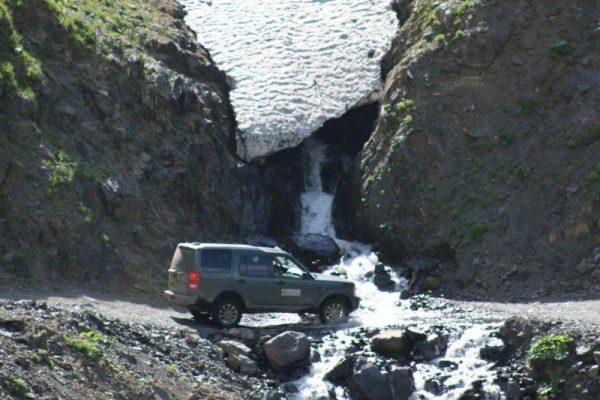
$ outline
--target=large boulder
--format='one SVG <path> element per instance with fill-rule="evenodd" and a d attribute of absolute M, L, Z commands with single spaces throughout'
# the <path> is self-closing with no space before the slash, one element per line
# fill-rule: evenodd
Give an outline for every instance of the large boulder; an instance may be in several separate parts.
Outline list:
<path fill-rule="evenodd" d="M 393 400 L 408 400 L 415 388 L 414 383 L 414 379 L 412 371 L 410 367 L 401 367 L 388 372 L 388 379 L 392 389 L 393 395 Z"/>
<path fill-rule="evenodd" d="M 263 348 L 268 361 L 272 368 L 279 371 L 288 371 L 296 368 L 300 368 L 308 366 L 310 362 L 310 344 L 305 334 L 298 332 L 290 331 L 286 331 L 274 337 L 263 344 Z"/>
<path fill-rule="evenodd" d="M 354 367 L 354 372 L 349 382 L 349 390 L 353 399 L 358 400 L 393 400 L 392 390 L 386 376 L 377 365 L 361 359 L 357 361 Z"/>
<path fill-rule="evenodd" d="M 371 348 L 376 352 L 388 356 L 408 356 L 411 352 L 417 340 L 416 334 L 408 330 L 388 330 L 375 335 L 371 340 Z"/>
<path fill-rule="evenodd" d="M 354 362 L 354 356 L 348 356 L 340 361 L 330 370 L 325 374 L 324 378 L 329 381 L 335 383 L 339 384 L 343 382 L 352 374 Z"/>
<path fill-rule="evenodd" d="M 332 238 L 324 235 L 311 233 L 309 234 L 297 234 L 290 238 L 289 246 L 292 253 L 296 255 L 309 266 L 316 267 L 335 263 L 340 258 L 341 254 L 340 248 Z"/>

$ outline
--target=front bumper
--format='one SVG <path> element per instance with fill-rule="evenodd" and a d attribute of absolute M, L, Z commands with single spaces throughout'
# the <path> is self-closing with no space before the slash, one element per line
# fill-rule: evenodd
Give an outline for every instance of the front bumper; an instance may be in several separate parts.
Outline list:
<path fill-rule="evenodd" d="M 188 306 L 192 305 L 196 303 L 196 298 L 191 296 L 181 295 L 183 294 L 176 293 L 170 290 L 165 290 L 163 293 L 165 298 L 168 300 L 180 305 L 184 306 Z"/>
<path fill-rule="evenodd" d="M 352 311 L 356 310 L 359 306 L 360 302 L 360 298 L 358 297 L 352 297 L 350 298 L 351 302 L 351 309 Z"/>

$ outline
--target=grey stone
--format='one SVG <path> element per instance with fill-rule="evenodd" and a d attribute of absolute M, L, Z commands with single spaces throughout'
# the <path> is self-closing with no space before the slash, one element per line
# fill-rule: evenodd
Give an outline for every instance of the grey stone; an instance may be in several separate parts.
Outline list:
<path fill-rule="evenodd" d="M 279 371 L 287 371 L 296 368 L 300 368 L 308 366 L 310 362 L 310 344 L 305 334 L 300 332 L 286 331 L 274 337 L 263 344 L 263 348 L 268 361 L 272 368 Z"/>
<path fill-rule="evenodd" d="M 512 380 L 508 382 L 506 391 L 507 399 L 508 400 L 520 400 L 521 396 L 521 391 L 520 387 L 518 383 Z"/>
<path fill-rule="evenodd" d="M 378 366 L 372 363 L 360 363 L 364 365 L 355 365 L 354 372 L 350 380 L 349 389 L 353 399 L 360 400 L 392 400 L 393 396 L 391 388 L 386 376 L 381 371 Z"/>
<path fill-rule="evenodd" d="M 389 330 L 375 335 L 371 340 L 371 348 L 376 352 L 385 355 L 408 355 L 412 350 L 415 343 L 415 339 L 413 335 L 405 330 Z"/>
<path fill-rule="evenodd" d="M 344 381 L 351 375 L 353 367 L 354 361 L 354 356 L 348 356 L 339 362 L 330 370 L 325 374 L 324 378 L 329 381 L 335 383 L 340 383 Z"/>
<path fill-rule="evenodd" d="M 247 356 L 251 354 L 251 349 L 244 344 L 237 341 L 231 340 L 224 340 L 218 343 L 218 347 L 221 348 L 225 355 L 229 355 L 233 354 L 236 355 L 241 354 Z"/>
<path fill-rule="evenodd" d="M 414 384 L 414 380 L 412 371 L 410 367 L 400 367 L 389 372 L 388 377 L 392 390 L 394 400 L 408 400 L 415 388 Z"/>

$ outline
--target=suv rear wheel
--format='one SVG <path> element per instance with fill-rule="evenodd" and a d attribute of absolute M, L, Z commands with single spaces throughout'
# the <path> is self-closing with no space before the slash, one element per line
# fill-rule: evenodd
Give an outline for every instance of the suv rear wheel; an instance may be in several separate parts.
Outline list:
<path fill-rule="evenodd" d="M 212 316 L 214 321 L 221 327 L 226 328 L 230 328 L 236 326 L 239 322 L 241 318 L 242 314 L 242 310 L 240 305 L 236 300 L 232 299 L 225 298 L 215 303 L 212 310 Z"/>
<path fill-rule="evenodd" d="M 321 306 L 319 312 L 320 319 L 323 324 L 332 324 L 344 322 L 348 319 L 349 309 L 347 302 L 340 298 L 333 298 L 325 301 Z"/>

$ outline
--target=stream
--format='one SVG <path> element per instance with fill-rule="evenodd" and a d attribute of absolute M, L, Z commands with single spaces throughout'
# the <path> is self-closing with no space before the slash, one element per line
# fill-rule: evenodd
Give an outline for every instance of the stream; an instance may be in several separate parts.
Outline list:
<path fill-rule="evenodd" d="M 361 299 L 360 307 L 351 314 L 348 322 L 318 336 L 320 360 L 313 363 L 309 374 L 294 382 L 299 391 L 292 397 L 296 399 L 329 399 L 333 393 L 337 399 L 348 399 L 349 395 L 344 388 L 332 384 L 324 380 L 325 374 L 349 353 L 360 347 L 369 347 L 355 345 L 363 341 L 366 333 L 375 329 L 398 328 L 410 328 L 429 333 L 438 330 L 445 332 L 448 338 L 445 354 L 426 362 L 412 362 L 416 390 L 410 399 L 457 399 L 476 382 L 480 382 L 487 400 L 500 400 L 505 398 L 493 381 L 495 374 L 490 363 L 481 359 L 479 353 L 484 344 L 499 340 L 490 336 L 498 329 L 499 323 L 483 315 L 475 315 L 449 306 L 443 299 L 418 296 L 424 304 L 420 308 L 417 300 L 400 300 L 399 292 L 407 283 L 406 279 L 399 277 L 395 271 L 390 271 L 394 287 L 386 291 L 379 290 L 373 282 L 374 269 L 380 261 L 369 245 L 337 238 L 332 221 L 333 194 L 323 191 L 321 179 L 321 167 L 327 156 L 327 145 L 312 138 L 303 143 L 303 151 L 308 164 L 305 170 L 305 192 L 301 197 L 302 212 L 301 219 L 301 233 L 316 233 L 333 237 L 341 248 L 344 255 L 338 264 L 327 267 L 326 272 L 343 273 L 357 285 L 357 294 Z M 367 352 L 366 356 L 377 359 L 376 354 Z"/>

